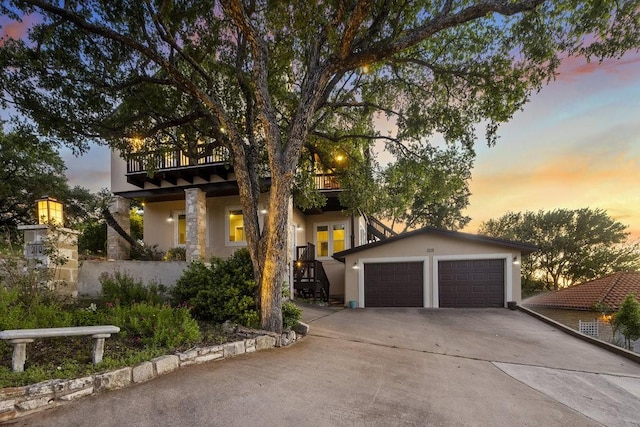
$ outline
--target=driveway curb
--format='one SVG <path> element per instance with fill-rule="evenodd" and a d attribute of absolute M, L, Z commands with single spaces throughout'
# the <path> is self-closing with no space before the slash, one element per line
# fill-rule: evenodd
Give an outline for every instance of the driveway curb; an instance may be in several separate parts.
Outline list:
<path fill-rule="evenodd" d="M 580 332 L 543 315 L 518 304 L 517 309 L 550 325 L 555 327 L 563 332 L 616 354 L 626 358 L 636 363 L 640 364 L 640 354 L 627 350 L 609 343 L 581 333 Z"/>

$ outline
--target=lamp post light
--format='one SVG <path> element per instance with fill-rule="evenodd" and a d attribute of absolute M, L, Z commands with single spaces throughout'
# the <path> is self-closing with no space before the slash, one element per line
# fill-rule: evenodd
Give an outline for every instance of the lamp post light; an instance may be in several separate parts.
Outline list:
<path fill-rule="evenodd" d="M 38 224 L 47 224 L 63 226 L 64 225 L 63 204 L 57 200 L 48 196 L 44 196 L 44 197 L 36 201 L 37 207 Z"/>

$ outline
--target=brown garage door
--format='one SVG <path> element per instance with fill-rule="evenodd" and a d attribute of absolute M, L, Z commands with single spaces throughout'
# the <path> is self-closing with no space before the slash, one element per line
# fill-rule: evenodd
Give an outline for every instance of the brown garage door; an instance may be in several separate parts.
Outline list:
<path fill-rule="evenodd" d="M 482 260 L 440 261 L 438 265 L 438 291 L 440 307 L 504 307 L 504 259 L 489 259 Z"/>
<path fill-rule="evenodd" d="M 366 307 L 423 307 L 423 262 L 398 262 L 396 263 L 365 263 L 364 268 L 364 294 Z"/>

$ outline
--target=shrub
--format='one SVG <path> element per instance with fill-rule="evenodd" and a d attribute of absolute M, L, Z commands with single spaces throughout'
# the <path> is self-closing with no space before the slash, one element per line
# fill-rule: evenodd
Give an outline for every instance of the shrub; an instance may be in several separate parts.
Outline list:
<path fill-rule="evenodd" d="M 286 301 L 282 304 L 283 330 L 289 330 L 297 324 L 301 320 L 302 316 L 302 310 L 298 307 L 291 301 Z"/>
<path fill-rule="evenodd" d="M 137 302 L 147 302 L 151 304 L 161 304 L 167 301 L 167 289 L 165 285 L 152 283 L 145 286 L 141 281 L 137 281 L 127 274 L 116 271 L 113 276 L 106 273 L 102 274 L 99 280 L 102 286 L 102 292 L 103 298 L 110 302 L 117 303 L 125 306 L 129 306 Z"/>
<path fill-rule="evenodd" d="M 247 249 L 239 249 L 227 260 L 212 258 L 209 265 L 199 262 L 191 263 L 171 291 L 173 305 L 186 304 L 190 306 L 193 314 L 196 318 L 221 323 L 227 320 L 255 328 L 259 323 L 259 317 L 255 302 L 255 294 L 257 287 L 254 280 L 252 263 Z"/>
<path fill-rule="evenodd" d="M 625 345 L 627 349 L 632 349 L 632 341 L 640 338 L 640 302 L 637 301 L 635 293 L 629 293 L 625 298 L 617 313 L 615 315 L 613 319 L 614 329 L 622 334 L 625 338 Z"/>
<path fill-rule="evenodd" d="M 169 249 L 164 257 L 165 262 L 166 261 L 185 261 L 186 259 L 186 248 L 184 247 L 175 247 Z"/>
<path fill-rule="evenodd" d="M 105 320 L 109 323 L 120 327 L 123 338 L 129 337 L 139 341 L 144 347 L 164 347 L 170 349 L 191 345 L 201 340 L 201 334 L 197 323 L 191 316 L 189 310 L 185 307 L 179 307 L 173 308 L 167 305 L 162 306 L 145 303 L 137 303 L 128 307 L 117 305 L 106 308 Z"/>

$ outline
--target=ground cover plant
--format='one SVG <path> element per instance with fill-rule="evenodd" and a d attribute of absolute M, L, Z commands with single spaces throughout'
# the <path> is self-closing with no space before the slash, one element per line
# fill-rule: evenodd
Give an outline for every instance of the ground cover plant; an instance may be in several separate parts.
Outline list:
<path fill-rule="evenodd" d="M 92 340 L 88 337 L 72 337 L 37 339 L 28 345 L 25 373 L 11 372 L 12 345 L 0 340 L 0 388 L 25 385 L 55 378 L 76 378 L 126 366 L 132 366 L 159 356 L 198 346 L 216 345 L 241 338 L 222 325 L 226 321 L 252 328 L 259 326 L 259 315 L 255 302 L 255 285 L 250 259 L 246 250 L 240 250 L 227 260 L 213 259 L 208 264 L 192 263 L 172 291 L 159 284 L 144 284 L 123 273 L 104 275 L 100 278 L 104 295 L 95 300 L 68 301 L 59 299 L 52 290 L 40 285 L 41 276 L 14 269 L 0 278 L 0 330 L 73 326 L 116 325 L 122 330 L 106 340 L 103 362 L 95 367 L 92 363 Z M 301 310 L 288 301 L 285 305 L 284 330 L 292 327 L 301 319 Z M 19 280 L 7 280 L 8 275 Z"/>

